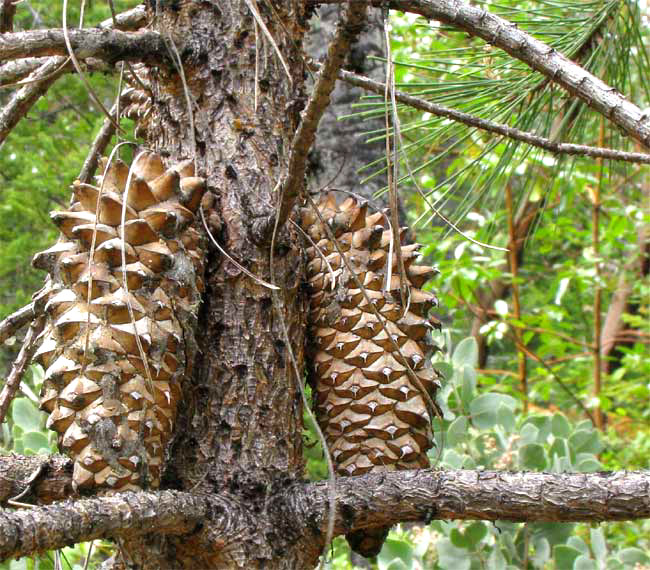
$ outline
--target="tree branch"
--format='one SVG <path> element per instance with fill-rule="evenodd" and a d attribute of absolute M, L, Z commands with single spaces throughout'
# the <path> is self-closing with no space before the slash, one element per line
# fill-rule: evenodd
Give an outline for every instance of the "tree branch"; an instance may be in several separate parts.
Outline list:
<path fill-rule="evenodd" d="M 0 344 L 4 343 L 8 338 L 12 336 L 25 325 L 29 323 L 34 317 L 34 303 L 29 303 L 29 304 L 16 311 L 1 321 L 0 322 Z"/>
<path fill-rule="evenodd" d="M 366 6 L 361 2 L 347 5 L 337 25 L 334 36 L 329 45 L 327 55 L 315 84 L 307 105 L 302 115 L 302 119 L 292 142 L 287 173 L 282 188 L 282 201 L 276 226 L 281 227 L 286 220 L 304 183 L 307 155 L 313 144 L 320 119 L 330 103 L 330 96 L 334 88 L 338 72 L 342 66 L 352 44 L 359 33 L 365 19 Z"/>
<path fill-rule="evenodd" d="M 162 37 L 155 31 L 124 32 L 119 30 L 96 29 L 69 29 L 69 35 L 72 47 L 78 59 L 84 59 L 92 57 L 101 59 L 109 63 L 125 60 L 147 61 L 159 63 L 168 59 L 168 54 Z M 60 56 L 67 55 L 63 29 L 49 29 L 22 32 L 0 35 L 0 60 L 18 59 L 27 57 Z"/>
<path fill-rule="evenodd" d="M 477 117 L 470 114 L 421 99 L 397 90 L 395 94 L 397 100 L 411 107 L 428 112 L 434 115 L 448 118 L 466 125 L 497 134 L 558 154 L 577 155 L 618 160 L 636 163 L 650 164 L 650 154 L 642 153 L 618 151 L 613 149 L 566 143 L 557 142 L 513 127 Z M 385 88 L 384 84 L 341 69 L 337 77 L 348 83 L 378 94 L 383 95 Z"/>
<path fill-rule="evenodd" d="M 33 321 L 26 335 L 22 346 L 0 393 L 0 423 L 4 422 L 9 407 L 19 388 L 25 370 L 31 360 L 36 348 L 36 339 L 43 328 L 45 320 L 41 317 Z"/>
<path fill-rule="evenodd" d="M 208 505 L 204 497 L 173 491 L 163 491 L 158 493 L 139 493 L 127 492 L 105 497 L 66 502 L 15 512 L 6 510 L 0 511 L 0 559 L 14 558 L 99 538 L 117 537 L 123 535 L 131 536 L 152 532 L 177 535 L 191 533 L 208 514 Z"/>
<path fill-rule="evenodd" d="M 73 463 L 71 459 L 60 455 L 42 456 L 0 456 L 0 504 L 4 506 L 9 500 L 18 495 L 25 493 L 21 500 L 27 502 L 47 504 L 77 496 L 72 487 L 72 479 Z"/>
<path fill-rule="evenodd" d="M 572 94 L 577 96 L 589 106 L 610 120 L 625 132 L 650 148 L 650 116 L 628 100 L 614 88 L 608 85 L 546 44 L 517 28 L 515 24 L 472 5 L 463 3 L 458 0 L 389 0 L 390 9 L 419 14 L 427 19 L 433 19 L 452 26 L 478 37 L 510 54 L 535 70 L 540 72 Z M 371 4 L 376 7 L 381 7 L 385 0 L 352 0 L 356 3 Z M 316 0 L 308 3 L 315 5 L 322 3 L 340 3 L 345 0 Z"/>
<path fill-rule="evenodd" d="M 130 30 L 133 31 L 139 29 L 147 24 L 146 10 L 144 5 L 142 4 L 131 9 L 116 15 L 114 21 L 112 17 L 107 19 L 100 23 L 98 27 L 105 29 L 112 28 L 124 31 Z"/>
<path fill-rule="evenodd" d="M 553 522 L 594 522 L 650 518 L 650 474 L 646 472 L 614 472 L 589 474 L 476 471 L 439 471 L 428 469 L 413 471 L 401 471 L 338 479 L 336 533 L 341 534 L 356 529 L 385 526 L 407 521 L 428 522 L 435 519 L 495 520 Z M 327 486 L 324 481 L 287 492 L 286 500 L 294 511 L 294 520 L 303 520 L 323 531 L 327 522 Z"/>
<path fill-rule="evenodd" d="M 41 97 L 46 93 L 49 88 L 65 71 L 66 57 L 51 57 L 45 63 L 29 76 L 27 84 L 22 87 L 15 93 L 10 101 L 0 112 L 0 146 L 4 141 L 11 131 Z"/>

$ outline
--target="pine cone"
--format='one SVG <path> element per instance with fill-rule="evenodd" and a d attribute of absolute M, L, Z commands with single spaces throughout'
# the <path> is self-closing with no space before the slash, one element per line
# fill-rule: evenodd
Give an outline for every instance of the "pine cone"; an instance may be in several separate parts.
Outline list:
<path fill-rule="evenodd" d="M 337 240 L 348 264 L 366 290 L 366 296 L 359 288 L 314 211 L 306 208 L 302 212 L 302 226 L 320 250 L 321 256 L 313 246 L 307 249 L 308 258 L 307 277 L 311 297 L 310 318 L 310 375 L 317 418 L 326 438 L 338 475 L 351 476 L 380 471 L 424 468 L 430 466 L 426 453 L 432 446 L 429 409 L 419 386 L 409 375 L 406 364 L 414 371 L 421 385 L 433 398 L 440 379 L 427 358 L 434 348 L 427 333 L 433 327 L 439 328 L 439 321 L 427 317 L 428 310 L 438 302 L 434 294 L 419 289 L 436 271 L 431 267 L 415 265 L 418 244 L 401 246 L 410 297 L 407 312 L 401 304 L 399 267 L 395 253 L 389 261 L 390 232 L 382 224 L 384 217 L 382 213 L 367 215 L 367 205 L 351 197 L 338 206 L 333 192 L 320 201 L 318 209 Z M 350 533 L 347 538 L 353 550 L 367 557 L 377 555 L 389 530 L 380 528 Z M 387 292 L 384 287 L 388 261 L 392 263 L 392 275 Z M 382 315 L 386 328 L 376 317 L 373 307 Z M 323 260 L 324 255 L 332 271 Z"/>
<path fill-rule="evenodd" d="M 46 425 L 57 432 L 59 448 L 74 458 L 73 484 L 80 489 L 98 487 L 108 491 L 158 487 L 166 444 L 172 433 L 183 378 L 193 362 L 193 327 L 203 286 L 203 259 L 198 232 L 190 226 L 205 189 L 204 179 L 196 178 L 191 160 L 166 170 L 159 155 L 144 152 L 133 166 L 128 192 L 124 192 L 130 168 L 117 159 L 96 186 L 75 182 L 72 187 L 75 200 L 68 211 L 56 211 L 50 215 L 63 234 L 58 244 L 34 256 L 34 265 L 49 272 L 53 288 L 44 307 L 48 318 L 35 358 L 46 368 L 39 406 L 50 414 Z"/>

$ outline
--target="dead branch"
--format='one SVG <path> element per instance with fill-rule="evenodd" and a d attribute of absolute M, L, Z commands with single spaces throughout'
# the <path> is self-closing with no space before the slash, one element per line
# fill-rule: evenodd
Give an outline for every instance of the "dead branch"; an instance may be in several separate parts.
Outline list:
<path fill-rule="evenodd" d="M 99 538 L 117 537 L 123 535 L 133 536 L 154 531 L 158 534 L 185 534 L 193 531 L 207 515 L 208 505 L 204 497 L 173 491 L 164 491 L 157 493 L 137 493 L 127 492 L 111 496 L 58 503 L 51 505 L 13 512 L 6 509 L 0 512 L 0 559 L 15 558 L 37 552 L 61 548 L 67 545 Z"/>
<path fill-rule="evenodd" d="M 397 100 L 411 107 L 428 112 L 434 115 L 448 118 L 466 125 L 497 134 L 549 151 L 555 154 L 578 155 L 637 163 L 650 164 L 650 154 L 620 151 L 612 149 L 575 144 L 556 142 L 546 138 L 502 124 L 480 118 L 464 112 L 433 103 L 397 90 L 395 94 Z M 378 94 L 383 95 L 385 87 L 383 83 L 377 82 L 363 76 L 342 70 L 337 74 L 340 79 L 348 83 Z"/>
<path fill-rule="evenodd" d="M 4 422 L 9 407 L 20 386 L 21 379 L 27 366 L 31 360 L 36 348 L 35 339 L 41 331 L 44 325 L 44 320 L 41 317 L 32 323 L 26 335 L 22 346 L 3 387 L 2 392 L 0 392 L 0 423 Z"/>
<path fill-rule="evenodd" d="M 0 322 L 0 344 L 4 343 L 8 338 L 12 336 L 25 325 L 29 323 L 34 317 L 34 307 L 33 303 L 29 303 L 29 304 L 16 311 Z"/>
<path fill-rule="evenodd" d="M 167 60 L 168 56 L 162 37 L 155 31 L 126 32 L 118 30 L 93 28 L 95 29 L 69 29 L 70 43 L 78 59 L 97 58 L 112 64 L 122 60 L 145 61 L 160 63 Z M 0 61 L 30 57 L 59 56 L 67 55 L 63 29 L 47 29 L 4 34 L 0 36 Z"/>
<path fill-rule="evenodd" d="M 15 93 L 10 101 L 0 112 L 0 144 L 2 144 L 9 134 L 18 123 L 27 113 L 32 107 L 47 91 L 52 84 L 63 74 L 66 61 L 66 57 L 54 57 L 48 59 L 44 64 L 28 77 L 29 83 L 25 85 Z"/>
<path fill-rule="evenodd" d="M 129 10 L 115 15 L 115 19 L 109 18 L 100 23 L 98 27 L 102 29 L 110 29 L 108 28 L 118 29 L 124 31 L 133 31 L 145 26 L 147 24 L 146 11 L 145 6 L 141 4 Z"/>
<path fill-rule="evenodd" d="M 544 75 L 611 121 L 632 137 L 638 140 L 646 146 L 650 146 L 650 116 L 628 100 L 614 88 L 608 85 L 554 49 L 518 28 L 515 24 L 472 5 L 453 0 L 391 0 L 387 3 L 391 9 L 418 14 L 429 20 L 436 20 L 454 27 L 481 38 L 488 43 L 497 47 Z M 370 4 L 376 7 L 382 7 L 386 0 L 353 0 L 354 3 Z M 334 3 L 346 3 L 350 0 L 311 0 L 309 4 Z"/>
<path fill-rule="evenodd" d="M 338 71 L 342 66 L 352 44 L 361 30 L 365 18 L 366 8 L 363 3 L 351 3 L 344 8 L 333 37 L 328 47 L 327 55 L 321 69 L 306 107 L 302 115 L 302 119 L 292 142 L 287 173 L 282 186 L 282 199 L 278 219 L 276 223 L 277 227 L 281 227 L 286 220 L 304 183 L 304 179 L 307 157 L 308 153 L 314 142 L 319 122 L 330 102 L 330 96 L 334 88 Z"/>

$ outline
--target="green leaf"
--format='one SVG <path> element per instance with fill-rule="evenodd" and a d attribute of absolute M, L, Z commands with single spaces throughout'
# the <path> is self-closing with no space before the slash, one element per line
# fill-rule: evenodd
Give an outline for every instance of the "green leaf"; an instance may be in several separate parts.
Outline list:
<path fill-rule="evenodd" d="M 576 536 L 571 536 L 567 542 L 568 545 L 579 550 L 582 554 L 589 555 L 589 549 L 587 545 L 580 537 Z"/>
<path fill-rule="evenodd" d="M 568 545 L 556 545 L 553 550 L 553 553 L 557 570 L 573 570 L 575 561 L 580 554 L 580 551 Z"/>
<path fill-rule="evenodd" d="M 396 568 L 393 564 L 397 561 L 401 562 L 408 569 L 412 568 L 413 560 L 413 548 L 408 542 L 389 537 L 385 542 L 377 558 L 377 561 L 379 570 L 389 570 L 389 568 Z"/>
<path fill-rule="evenodd" d="M 466 549 L 456 548 L 448 538 L 442 538 L 436 544 L 438 556 L 438 562 L 441 570 L 470 570 L 471 560 Z"/>
<path fill-rule="evenodd" d="M 462 442 L 467 438 L 469 426 L 468 419 L 466 416 L 459 416 L 454 420 L 453 420 L 448 429 L 446 435 L 448 445 L 453 446 L 457 445 Z"/>
<path fill-rule="evenodd" d="M 519 450 L 519 462 L 520 466 L 526 469 L 530 469 L 539 471 L 543 471 L 547 467 L 548 463 L 544 448 L 540 444 L 534 443 L 523 445 Z"/>
<path fill-rule="evenodd" d="M 555 413 L 551 421 L 551 428 L 552 434 L 556 437 L 567 438 L 570 434 L 570 425 L 566 417 L 563 414 Z"/>
<path fill-rule="evenodd" d="M 590 542 L 592 551 L 595 557 L 599 562 L 604 561 L 607 554 L 607 548 L 604 535 L 602 528 L 590 528 Z"/>
<path fill-rule="evenodd" d="M 469 543 L 470 548 L 475 548 L 478 543 L 485 538 L 488 532 L 486 524 L 482 522 L 477 521 L 469 525 L 470 526 L 466 528 L 464 533 Z"/>
<path fill-rule="evenodd" d="M 512 409 L 502 403 L 500 403 L 497 412 L 497 421 L 504 429 L 508 433 L 512 433 L 515 429 L 515 425 L 516 421 Z"/>
<path fill-rule="evenodd" d="M 470 404 L 475 395 L 477 383 L 477 376 L 474 368 L 464 367 L 463 369 L 462 376 L 461 397 L 464 407 L 467 408 Z"/>
<path fill-rule="evenodd" d="M 573 570 L 598 570 L 596 562 L 585 555 L 580 555 L 574 562 Z"/>
<path fill-rule="evenodd" d="M 21 398 L 14 400 L 12 408 L 12 417 L 15 423 L 25 431 L 39 431 L 41 428 L 41 414 L 34 404 L 29 400 L 25 398 Z"/>
<path fill-rule="evenodd" d="M 569 438 L 569 445 L 573 454 L 584 453 L 598 454 L 602 449 L 602 445 L 599 439 L 598 431 L 591 429 L 593 430 L 579 430 L 574 432 Z"/>
<path fill-rule="evenodd" d="M 546 538 L 541 536 L 533 538 L 534 553 L 531 559 L 533 563 L 536 568 L 543 568 L 551 556 L 551 550 L 549 542 Z"/>
<path fill-rule="evenodd" d="M 452 377 L 454 373 L 454 370 L 451 364 L 447 362 L 433 362 L 432 365 L 434 369 L 440 373 L 443 377 L 444 381 L 448 382 L 451 381 Z"/>
<path fill-rule="evenodd" d="M 520 431 L 520 440 L 522 444 L 527 444 L 536 442 L 538 438 L 539 434 L 539 429 L 531 423 L 529 423 L 524 425 Z"/>
<path fill-rule="evenodd" d="M 602 470 L 603 468 L 602 464 L 594 457 L 586 457 L 577 461 L 575 466 L 577 471 L 585 473 L 592 473 L 597 472 Z"/>
<path fill-rule="evenodd" d="M 25 453 L 29 454 L 28 451 L 31 450 L 34 454 L 40 452 L 49 453 L 50 451 L 49 441 L 46 435 L 40 432 L 31 431 L 24 434 L 22 441 Z"/>
<path fill-rule="evenodd" d="M 451 530 L 449 537 L 453 545 L 458 548 L 462 548 L 466 549 L 469 548 L 470 544 L 465 535 L 459 529 L 455 528 Z"/>
<path fill-rule="evenodd" d="M 516 400 L 509 396 L 501 394 L 488 392 L 479 396 L 472 401 L 469 406 L 471 415 L 472 422 L 478 429 L 490 429 L 497 423 L 497 410 L 501 404 L 512 409 L 516 406 Z"/>
<path fill-rule="evenodd" d="M 453 353 L 452 362 L 455 368 L 459 368 L 463 366 L 476 367 L 476 363 L 478 362 L 478 346 L 474 337 L 467 337 L 460 342 Z"/>
<path fill-rule="evenodd" d="M 621 550 L 618 554 L 618 558 L 625 564 L 632 565 L 640 564 L 638 565 L 645 564 L 650 562 L 650 557 L 641 550 L 637 548 L 632 547 Z"/>

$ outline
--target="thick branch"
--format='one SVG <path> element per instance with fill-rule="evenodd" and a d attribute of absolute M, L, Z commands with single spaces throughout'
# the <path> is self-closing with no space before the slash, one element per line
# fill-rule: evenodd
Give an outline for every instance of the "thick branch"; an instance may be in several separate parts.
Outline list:
<path fill-rule="evenodd" d="M 526 143 L 557 154 L 577 155 L 618 160 L 636 163 L 650 164 L 650 154 L 642 153 L 618 151 L 613 149 L 558 142 L 506 125 L 480 118 L 464 112 L 433 103 L 397 90 L 395 94 L 397 100 L 411 107 L 425 111 L 437 116 L 446 117 L 463 124 Z M 342 70 L 339 73 L 339 78 L 351 84 L 381 95 L 385 94 L 385 85 L 360 75 Z"/>
<path fill-rule="evenodd" d="M 125 31 L 130 30 L 136 30 L 146 25 L 147 23 L 146 11 L 145 6 L 142 4 L 131 9 L 121 13 L 116 14 L 115 23 L 111 17 L 105 20 L 99 24 L 98 28 L 114 28 Z"/>
<path fill-rule="evenodd" d="M 92 57 L 101 59 L 109 63 L 114 63 L 122 60 L 153 61 L 157 63 L 167 59 L 168 54 L 161 36 L 154 31 L 125 32 L 117 30 L 103 29 L 69 29 L 69 35 L 72 47 L 78 59 L 84 59 Z M 8 60 L 28 57 L 59 56 L 67 55 L 63 29 L 48 29 L 13 33 L 0 36 L 0 60 Z"/>
<path fill-rule="evenodd" d="M 589 521 L 594 522 L 650 518 L 650 472 L 616 472 L 587 474 L 477 471 L 438 471 L 426 470 L 393 472 L 338 479 L 336 532 L 340 534 L 362 528 L 384 526 L 406 521 L 428 521 L 438 519 L 502 520 L 529 522 Z M 288 500 L 299 517 L 322 530 L 327 522 L 327 485 L 323 481 L 291 492 Z"/>
<path fill-rule="evenodd" d="M 159 534 L 186 534 L 192 532 L 207 514 L 208 506 L 204 497 L 173 491 L 163 491 L 158 493 L 137 493 L 127 492 L 112 496 L 59 503 L 53 505 L 14 512 L 7 510 L 0 512 L 0 559 L 13 558 L 99 538 L 114 537 L 125 535 L 133 536 L 154 531 Z"/>
<path fill-rule="evenodd" d="M 389 5 L 392 9 L 419 14 L 428 19 L 433 19 L 465 31 L 503 50 L 543 74 L 610 120 L 625 132 L 645 145 L 650 147 L 650 117 L 616 90 L 588 72 L 551 47 L 519 29 L 512 23 L 477 7 L 455 0 L 390 0 Z M 378 8 L 384 4 L 384 0 L 354 0 L 359 3 L 370 3 Z M 343 0 L 326 0 L 311 3 L 338 3 Z"/>
<path fill-rule="evenodd" d="M 307 155 L 314 142 L 319 122 L 330 102 L 330 96 L 334 88 L 337 76 L 352 45 L 360 31 L 365 18 L 366 8 L 363 3 L 350 3 L 345 9 L 338 24 L 333 38 L 329 45 L 326 59 L 322 66 L 306 108 L 303 112 L 301 122 L 293 139 L 291 149 L 287 174 L 283 184 L 282 203 L 280 209 L 278 224 L 280 226 L 285 222 L 304 183 Z"/>

